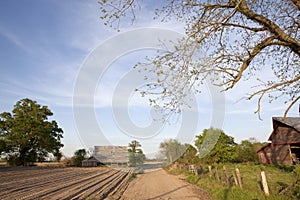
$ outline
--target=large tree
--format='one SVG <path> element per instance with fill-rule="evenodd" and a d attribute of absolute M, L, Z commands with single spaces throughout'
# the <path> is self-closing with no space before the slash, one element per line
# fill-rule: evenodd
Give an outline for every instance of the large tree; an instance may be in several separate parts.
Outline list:
<path fill-rule="evenodd" d="M 142 165 L 146 157 L 141 148 L 141 144 L 138 141 L 134 140 L 129 143 L 128 145 L 129 163 L 130 166 L 134 167 Z"/>
<path fill-rule="evenodd" d="M 182 156 L 176 161 L 180 163 L 191 164 L 195 164 L 199 162 L 199 157 L 197 156 L 197 152 L 198 152 L 196 148 L 193 146 L 189 144 L 184 144 L 185 150 Z"/>
<path fill-rule="evenodd" d="M 234 138 L 230 136 L 225 134 L 223 130 L 217 129 L 209 128 L 211 129 L 204 129 L 202 134 L 201 134 L 197 136 L 196 135 L 195 146 L 197 146 L 200 158 L 202 154 L 206 156 L 202 158 L 203 163 L 204 162 L 209 163 L 222 163 L 231 162 L 235 161 L 236 155 L 236 148 L 237 144 L 234 142 Z M 206 148 L 210 146 L 214 147 L 212 149 L 208 149 Z"/>
<path fill-rule="evenodd" d="M 268 143 L 262 143 L 258 142 L 255 138 L 250 138 L 247 140 L 242 140 L 237 146 L 237 154 L 236 161 L 239 162 L 254 162 L 258 163 L 259 161 L 257 153 L 258 150 L 267 144 Z"/>
<path fill-rule="evenodd" d="M 188 147 L 187 145 L 181 144 L 178 140 L 174 139 L 169 139 L 160 143 L 160 147 L 159 145 L 160 150 L 162 153 L 166 158 L 168 163 L 171 163 L 175 161 L 181 157 L 182 156 L 183 156 L 186 151 Z"/>
<path fill-rule="evenodd" d="M 81 167 L 82 165 L 82 161 L 86 159 L 88 154 L 86 150 L 84 149 L 79 149 L 74 152 L 74 156 L 72 157 L 73 165 L 78 166 L 76 167 Z"/>
<path fill-rule="evenodd" d="M 174 110 L 178 109 L 181 103 L 180 98 L 185 96 L 186 89 L 196 91 L 205 78 L 210 78 L 214 84 L 222 86 L 225 91 L 235 87 L 240 80 L 257 79 L 261 70 L 266 67 L 273 76 L 267 80 L 257 80 L 256 89 L 247 93 L 247 99 L 257 98 L 257 111 L 260 115 L 261 103 L 266 96 L 271 102 L 282 96 L 287 104 L 284 114 L 284 118 L 290 109 L 300 98 L 300 39 L 300 4 L 299 0 L 283 0 L 277 1 L 269 0 L 169 0 L 157 4 L 161 6 L 155 13 L 160 16 L 163 21 L 173 19 L 185 22 L 186 38 L 177 44 L 175 50 L 158 55 L 149 61 L 149 67 L 154 64 L 155 68 L 148 68 L 149 71 L 158 75 L 158 83 L 148 84 L 148 91 L 161 91 L 159 99 L 163 99 L 163 104 L 170 106 Z M 119 28 L 121 18 L 130 15 L 132 20 L 136 19 L 135 11 L 142 8 L 137 0 L 124 1 L 120 0 L 102 0 L 101 5 L 102 18 L 106 24 Z"/>
<path fill-rule="evenodd" d="M 15 165 L 24 165 L 32 163 L 36 161 L 43 161 L 48 155 L 50 153 L 59 158 L 61 157 L 60 148 L 64 146 L 61 142 L 63 131 L 54 120 L 50 121 L 47 118 L 53 115 L 53 114 L 47 106 L 41 106 L 35 101 L 26 98 L 21 100 L 16 103 L 11 113 L 7 112 L 0 113 L 0 152 L 7 156 L 8 161 Z"/>

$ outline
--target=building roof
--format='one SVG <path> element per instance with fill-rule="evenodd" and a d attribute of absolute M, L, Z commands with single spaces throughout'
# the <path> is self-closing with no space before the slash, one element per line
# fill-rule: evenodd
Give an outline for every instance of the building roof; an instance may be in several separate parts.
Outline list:
<path fill-rule="evenodd" d="M 274 123 L 274 119 L 275 120 L 282 123 L 287 125 L 295 129 L 300 132 L 300 117 L 286 117 L 285 119 L 282 117 L 274 117 L 272 118 Z"/>
<path fill-rule="evenodd" d="M 82 161 L 84 162 L 92 162 L 90 161 L 100 162 L 98 159 L 93 156 L 92 156 L 84 160 Z"/>
<path fill-rule="evenodd" d="M 106 164 L 107 163 L 127 163 L 128 161 L 128 147 L 126 146 L 95 146 L 93 157 L 94 157 L 102 163 Z"/>
<path fill-rule="evenodd" d="M 273 124 L 273 131 L 270 136 L 268 140 L 270 140 L 271 141 L 275 133 L 275 131 L 274 133 L 276 123 L 278 123 L 278 122 L 286 125 L 294 129 L 300 133 L 300 117 L 286 117 L 285 119 L 282 117 L 274 117 L 272 118 Z"/>

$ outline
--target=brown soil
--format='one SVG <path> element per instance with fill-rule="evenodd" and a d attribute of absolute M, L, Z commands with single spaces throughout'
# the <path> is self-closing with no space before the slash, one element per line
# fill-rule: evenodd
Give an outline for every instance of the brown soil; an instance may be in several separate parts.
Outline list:
<path fill-rule="evenodd" d="M 210 200 L 209 195 L 204 191 L 194 185 L 188 183 L 182 180 L 181 180 L 179 176 L 171 175 L 164 170 L 160 169 L 159 170 L 147 172 L 148 173 L 138 175 L 133 181 L 132 180 L 123 195 L 121 199 L 136 200 L 141 200 L 164 199 L 193 199 Z"/>
<path fill-rule="evenodd" d="M 132 170 L 128 169 L 124 169 L 120 170 L 108 168 L 60 168 L 28 167 L 6 168 L 0 168 L 0 199 L 40 199 L 97 199 L 127 199 L 131 200 L 154 199 L 199 199 L 206 200 L 210 199 L 207 193 L 199 188 L 180 179 L 180 177 L 169 174 L 165 171 L 157 168 L 162 166 L 158 163 L 147 163 L 145 166 L 145 173 L 138 176 L 130 182 Z"/>
<path fill-rule="evenodd" d="M 119 199 L 127 187 L 131 176 L 131 171 L 123 170 L 123 171 L 106 168 L 50 168 L 30 167 L 26 168 L 21 167 L 17 168 L 0 168 L 0 199 L 26 199 L 30 200 L 35 199 L 56 199 L 88 199 L 86 198 L 95 199 Z"/>

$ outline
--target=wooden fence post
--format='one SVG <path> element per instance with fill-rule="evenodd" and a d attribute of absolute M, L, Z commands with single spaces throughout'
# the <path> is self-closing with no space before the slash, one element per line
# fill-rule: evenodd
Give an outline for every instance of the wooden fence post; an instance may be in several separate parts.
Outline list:
<path fill-rule="evenodd" d="M 212 175 L 212 171 L 211 166 L 208 166 L 209 172 L 209 176 L 211 179 Z"/>
<path fill-rule="evenodd" d="M 229 178 L 226 167 L 224 164 L 223 169 L 224 176 L 225 182 L 228 186 L 229 184 Z"/>
<path fill-rule="evenodd" d="M 215 172 L 216 180 L 219 181 L 220 181 L 219 175 L 218 174 L 218 170 L 216 166 Z"/>
<path fill-rule="evenodd" d="M 243 188 L 242 183 L 241 175 L 239 170 L 240 169 L 236 168 L 236 174 L 238 181 L 238 185 L 239 183 L 240 188 Z"/>
<path fill-rule="evenodd" d="M 195 173 L 195 166 L 193 165 L 189 165 L 189 172 L 196 174 Z"/>
<path fill-rule="evenodd" d="M 269 196 L 269 190 L 267 182 L 266 176 L 264 171 L 261 171 L 262 183 L 263 189 L 266 196 Z"/>
<path fill-rule="evenodd" d="M 233 176 L 235 184 L 236 186 L 240 185 L 238 183 L 237 177 L 235 171 L 233 171 Z"/>
<path fill-rule="evenodd" d="M 198 168 L 195 164 L 194 171 L 195 175 L 199 176 L 198 175 Z"/>

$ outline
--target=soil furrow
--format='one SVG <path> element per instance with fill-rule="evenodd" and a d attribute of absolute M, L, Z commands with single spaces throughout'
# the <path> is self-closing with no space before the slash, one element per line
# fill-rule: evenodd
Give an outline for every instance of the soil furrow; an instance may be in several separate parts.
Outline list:
<path fill-rule="evenodd" d="M 55 198 L 60 199 L 76 199 L 76 198 L 81 196 L 85 191 L 90 189 L 94 187 L 98 188 L 99 187 L 104 183 L 105 185 L 105 180 L 109 179 L 112 177 L 117 176 L 118 172 L 116 171 L 110 171 L 110 173 L 100 179 L 98 178 L 100 177 L 96 177 L 89 182 L 90 183 L 83 183 L 81 182 L 78 186 L 70 188 L 67 192 L 62 192 L 61 194 L 55 195 Z"/>
<path fill-rule="evenodd" d="M 96 199 L 105 199 L 115 188 L 127 175 L 127 173 L 121 173 L 120 176 L 113 181 L 109 182 L 111 183 L 106 184 L 103 190 L 98 191 L 94 197 Z"/>
<path fill-rule="evenodd" d="M 2 189 L 1 187 L 2 192 L 3 191 L 1 194 L 1 196 L 5 197 L 5 195 L 10 196 L 12 195 L 10 194 L 15 194 L 16 196 L 14 197 L 22 196 L 20 197 L 24 197 L 24 193 L 34 192 L 36 190 L 40 188 L 43 188 L 43 186 L 48 187 L 52 185 L 53 184 L 57 184 L 60 182 L 65 182 L 70 180 L 74 180 L 74 177 L 78 175 L 73 172 L 69 173 L 67 171 L 67 174 L 63 174 L 62 176 L 54 175 L 54 179 L 53 177 L 48 177 L 39 179 L 37 180 L 39 181 L 35 182 L 26 181 L 26 183 L 14 183 L 14 184 Z M 93 172 L 87 172 L 79 175 L 82 177 L 88 176 L 91 174 L 93 174 Z M 20 187 L 16 187 L 16 185 L 20 185 Z"/>
<path fill-rule="evenodd" d="M 85 198 L 99 199 L 115 197 L 119 198 L 127 188 L 131 171 L 123 169 L 121 170 L 116 170 L 109 168 L 37 168 L 33 169 L 23 168 L 8 168 L 6 169 L 0 169 L 1 176 L 0 181 L 0 199 L 10 200 L 36 199 L 87 199 Z"/>
<path fill-rule="evenodd" d="M 72 181 L 65 183 L 60 183 L 54 184 L 57 186 L 53 186 L 49 188 L 49 185 L 48 188 L 40 191 L 27 197 L 26 198 L 27 199 L 49 199 L 54 196 L 58 193 L 71 187 L 73 187 L 79 184 L 84 184 L 90 180 L 96 177 L 100 177 L 102 175 L 93 173 L 94 174 L 87 177 L 83 175 L 82 175 L 79 177 L 74 177 L 73 181 Z M 22 198 L 22 199 L 26 199 L 24 198 Z M 57 199 L 56 197 L 55 199 Z"/>

